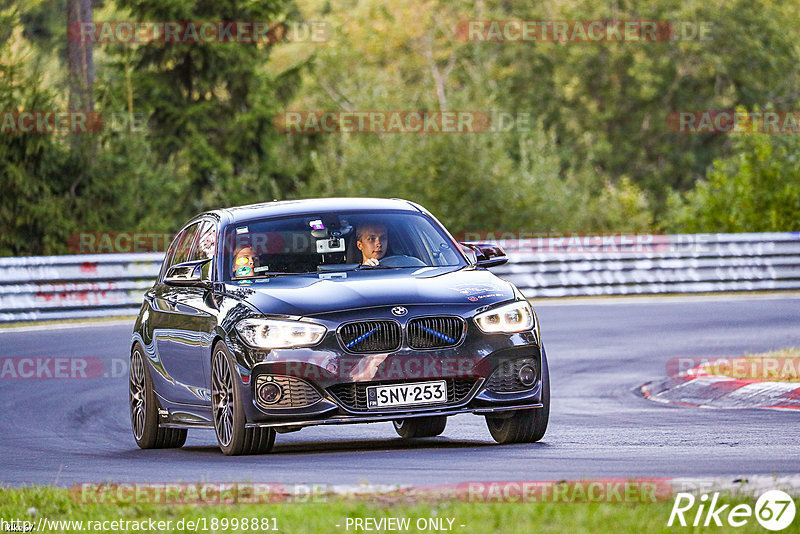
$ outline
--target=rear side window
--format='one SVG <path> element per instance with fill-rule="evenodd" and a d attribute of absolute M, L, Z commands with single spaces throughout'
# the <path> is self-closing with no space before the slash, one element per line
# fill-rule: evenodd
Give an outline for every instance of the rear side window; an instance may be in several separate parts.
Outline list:
<path fill-rule="evenodd" d="M 176 250 L 176 252 L 171 264 L 174 265 L 188 261 L 189 262 L 194 251 L 194 245 L 200 223 L 196 223 L 186 228 L 184 235 L 180 241 Z"/>
<path fill-rule="evenodd" d="M 195 223 L 178 233 L 172 242 L 166 254 L 158 280 L 162 280 L 170 266 L 189 260 L 180 258 L 188 258 L 188 250 L 191 250 L 191 246 L 200 223 Z"/>
<path fill-rule="evenodd" d="M 197 242 L 188 261 L 193 261 L 206 259 L 214 257 L 216 246 L 216 226 L 212 221 L 206 220 L 201 223 L 202 225 L 199 230 Z"/>
<path fill-rule="evenodd" d="M 213 260 L 216 249 L 217 232 L 216 225 L 213 221 L 206 220 L 201 223 L 192 252 L 188 261 L 197 261 L 211 258 Z M 214 262 L 210 261 L 203 268 L 203 276 L 207 279 L 213 279 L 213 272 Z"/>
<path fill-rule="evenodd" d="M 176 249 L 184 234 L 184 232 L 179 232 L 174 238 L 171 243 L 165 255 L 159 275 L 159 280 L 162 280 L 166 273 L 167 268 L 172 265 L 172 260 L 174 257 Z"/>

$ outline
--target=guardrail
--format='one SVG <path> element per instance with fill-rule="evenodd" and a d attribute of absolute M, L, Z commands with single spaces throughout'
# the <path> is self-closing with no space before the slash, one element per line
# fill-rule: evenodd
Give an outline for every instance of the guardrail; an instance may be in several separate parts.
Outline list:
<path fill-rule="evenodd" d="M 724 291 L 776 290 L 800 290 L 800 232 L 783 233 L 715 234 L 639 236 L 613 236 L 609 238 L 585 237 L 498 241 L 507 248 L 510 260 L 508 264 L 492 269 L 495 273 L 512 282 L 529 298 L 545 297 L 715 292 Z"/>
<path fill-rule="evenodd" d="M 504 240 L 496 240 L 508 251 L 509 263 L 491 270 L 514 283 L 530 298 L 548 297 L 680 293 L 762 290 L 800 290 L 800 233 L 787 233 L 670 235 L 652 236 L 573 236 Z M 164 253 L 110 254 L 9 258 L 0 258 L 0 322 L 123 315 L 135 314 L 139 309 L 143 292 L 150 287 L 159 270 Z"/>
<path fill-rule="evenodd" d="M 0 258 L 0 322 L 31 320 L 96 317 L 136 314 L 141 304 L 143 293 L 152 286 L 160 268 L 164 253 L 139 253 Z"/>

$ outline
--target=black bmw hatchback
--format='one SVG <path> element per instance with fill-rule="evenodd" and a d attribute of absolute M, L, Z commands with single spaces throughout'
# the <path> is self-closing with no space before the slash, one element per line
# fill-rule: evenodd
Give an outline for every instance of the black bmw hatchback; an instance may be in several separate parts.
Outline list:
<path fill-rule="evenodd" d="M 499 443 L 534 442 L 542 438 L 548 425 L 550 396 L 548 366 L 535 312 L 517 288 L 485 269 L 507 261 L 502 248 L 484 243 L 458 243 L 425 208 L 404 200 L 349 198 L 274 202 L 201 213 L 182 228 L 169 247 L 157 281 L 146 293 L 132 336 L 129 393 L 131 422 L 136 443 L 143 448 L 181 447 L 190 428 L 213 428 L 222 451 L 228 455 L 265 453 L 271 449 L 277 433 L 290 432 L 311 425 L 391 421 L 401 438 L 431 437 L 443 433 L 448 416 L 463 413 L 484 415 L 492 437 Z"/>

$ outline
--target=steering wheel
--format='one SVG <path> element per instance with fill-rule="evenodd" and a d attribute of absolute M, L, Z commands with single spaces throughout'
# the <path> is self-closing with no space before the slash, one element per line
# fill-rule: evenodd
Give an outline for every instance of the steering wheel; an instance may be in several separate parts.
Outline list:
<path fill-rule="evenodd" d="M 391 256 L 385 257 L 379 261 L 379 265 L 387 267 L 423 267 L 427 265 L 424 262 L 416 257 L 404 255 L 395 255 Z"/>

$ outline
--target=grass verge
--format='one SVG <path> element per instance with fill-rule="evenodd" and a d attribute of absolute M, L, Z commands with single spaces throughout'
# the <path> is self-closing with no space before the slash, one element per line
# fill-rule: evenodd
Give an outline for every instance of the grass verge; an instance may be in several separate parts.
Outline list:
<path fill-rule="evenodd" d="M 130 523 L 106 524 L 106 531 L 127 532 L 267 532 L 297 533 L 376 532 L 451 532 L 457 534 L 590 532 L 594 533 L 704 531 L 766 532 L 751 516 L 745 526 L 733 529 L 725 522 L 728 514 L 722 513 L 723 527 L 667 527 L 673 504 L 673 499 L 644 504 L 594 503 L 472 503 L 455 500 L 432 502 L 397 500 L 381 500 L 377 497 L 364 498 L 324 497 L 325 502 L 270 504 L 184 505 L 142 504 L 102 504 L 77 502 L 67 489 L 48 487 L 0 488 L 0 517 L 7 521 L 21 519 L 30 521 L 37 532 L 97 532 L 104 521 L 170 521 L 150 530 L 150 524 L 143 528 Z M 409 518 L 409 529 L 382 529 L 355 529 L 353 521 L 358 518 L 378 521 L 382 518 Z M 756 500 L 722 495 L 718 504 L 730 504 L 728 511 L 736 504 L 743 503 L 753 507 Z M 417 529 L 417 520 L 440 519 L 442 528 Z M 244 517 L 257 519 L 257 528 L 241 528 Z M 800 532 L 800 521 L 796 520 L 784 532 Z M 697 509 L 696 505 L 686 516 L 691 524 Z M 56 524 L 52 521 L 72 521 L 72 524 Z M 233 528 L 234 518 L 238 520 L 238 528 Z"/>

